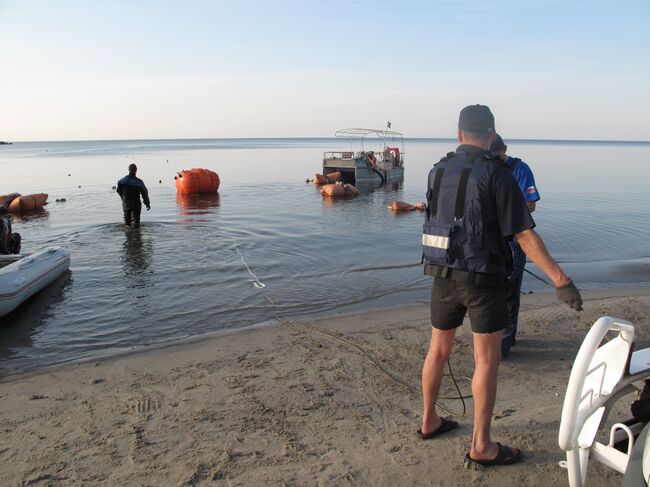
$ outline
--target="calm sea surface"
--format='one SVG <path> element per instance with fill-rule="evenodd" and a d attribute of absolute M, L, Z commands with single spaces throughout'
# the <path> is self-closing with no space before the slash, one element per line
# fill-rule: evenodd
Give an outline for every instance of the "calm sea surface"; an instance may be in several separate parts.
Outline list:
<path fill-rule="evenodd" d="M 427 174 L 432 164 L 457 145 L 453 140 L 406 140 L 405 181 L 396 187 L 365 190 L 356 200 L 326 201 L 305 179 L 320 171 L 322 151 L 351 148 L 337 139 L 225 139 L 221 140 L 180 140 L 16 143 L 0 147 L 0 194 L 48 192 L 51 201 L 41 213 L 11 220 L 23 239 L 23 252 L 32 252 L 56 244 L 71 250 L 71 272 L 11 314 L 0 319 L 0 370 L 6 373 L 244 326 L 280 317 L 308 317 L 427 301 L 430 282 L 414 264 L 419 262 L 422 213 L 395 215 L 385 208 L 392 200 L 423 201 Z M 511 154 L 521 157 L 533 167 L 542 199 L 534 215 L 538 229 L 553 254 L 582 288 L 650 285 L 650 238 L 648 184 L 650 177 L 650 143 L 607 143 L 536 141 L 508 141 Z M 143 212 L 143 226 L 139 231 L 122 227 L 120 199 L 112 187 L 134 161 L 151 194 L 152 210 Z M 202 166 L 220 173 L 222 185 L 218 196 L 177 197 L 173 177 L 178 170 Z M 545 286 L 526 274 L 523 290 L 541 291 Z"/>

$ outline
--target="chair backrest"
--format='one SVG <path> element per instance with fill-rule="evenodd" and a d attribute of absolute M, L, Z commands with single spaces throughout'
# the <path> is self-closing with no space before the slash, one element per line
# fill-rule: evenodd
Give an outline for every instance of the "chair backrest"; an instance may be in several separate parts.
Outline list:
<path fill-rule="evenodd" d="M 574 362 L 566 392 L 558 438 L 560 448 L 566 451 L 571 450 L 578 444 L 582 447 L 590 447 L 597 432 L 604 410 L 602 406 L 616 385 L 624 375 L 634 339 L 634 328 L 629 321 L 605 316 L 597 320 L 585 337 Z M 600 346 L 603 339 L 609 331 L 620 331 L 616 337 Z"/>

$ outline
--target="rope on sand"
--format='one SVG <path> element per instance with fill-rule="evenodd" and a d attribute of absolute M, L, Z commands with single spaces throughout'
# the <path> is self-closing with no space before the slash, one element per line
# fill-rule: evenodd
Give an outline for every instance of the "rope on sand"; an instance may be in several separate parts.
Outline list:
<path fill-rule="evenodd" d="M 416 394 L 421 394 L 421 390 L 413 386 L 398 375 L 383 365 L 361 346 L 344 337 L 336 335 L 320 328 L 308 324 L 295 319 L 289 321 L 280 318 L 274 310 L 273 315 L 281 324 L 301 329 L 308 332 L 321 335 L 349 346 L 355 349 L 365 357 L 383 373 L 388 377 L 405 388 L 410 392 Z M 453 397 L 439 397 L 439 399 L 452 400 L 461 400 L 463 407 L 461 413 L 454 412 L 446 408 L 438 402 L 436 402 L 437 408 L 447 414 L 458 417 L 465 416 L 467 410 L 465 400 L 473 395 L 463 395 L 460 389 L 452 370 L 450 362 L 448 358 L 447 363 L 450 374 L 443 374 L 450 376 L 457 392 L 459 396 Z M 271 297 L 265 295 L 265 299 L 269 301 L 275 309 L 277 305 Z"/>
<path fill-rule="evenodd" d="M 344 337 L 336 335 L 327 331 L 309 324 L 300 321 L 295 318 L 289 321 L 279 317 L 275 310 L 280 308 L 270 296 L 266 295 L 264 297 L 273 307 L 273 315 L 281 324 L 301 329 L 308 332 L 321 335 L 344 344 L 356 350 L 365 357 L 383 373 L 388 377 L 405 388 L 410 392 L 416 394 L 420 394 L 422 390 L 413 386 L 394 372 L 387 368 L 383 365 L 361 346 Z M 463 395 L 460 390 L 452 370 L 450 361 L 446 360 L 449 370 L 449 374 L 444 374 L 450 376 L 458 393 L 458 397 L 439 397 L 439 399 L 456 400 L 460 400 L 463 406 L 463 410 L 461 414 L 453 412 L 436 402 L 436 406 L 445 413 L 454 416 L 464 416 L 466 413 L 466 408 L 465 399 L 473 397 L 470 395 Z M 266 287 L 252 271 L 245 260 L 237 244 L 237 239 L 233 239 L 235 249 L 247 271 L 252 278 L 251 282 L 255 288 L 262 289 Z M 415 265 L 409 265 L 405 266 L 387 266 L 396 268 L 403 267 L 410 267 Z M 369 269 L 361 269 L 357 271 L 371 270 Z"/>

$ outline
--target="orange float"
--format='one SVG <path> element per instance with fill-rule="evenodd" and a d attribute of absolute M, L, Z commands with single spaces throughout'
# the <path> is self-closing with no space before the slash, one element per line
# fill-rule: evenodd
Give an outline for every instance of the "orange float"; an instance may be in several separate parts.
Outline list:
<path fill-rule="evenodd" d="M 333 172 L 326 175 L 327 178 L 329 183 L 334 183 L 338 181 L 342 181 L 343 176 L 342 173 L 337 171 L 338 172 Z"/>
<path fill-rule="evenodd" d="M 329 183 L 327 176 L 320 174 L 315 174 L 313 181 L 314 185 L 324 185 Z"/>
<path fill-rule="evenodd" d="M 348 196 L 353 197 L 358 196 L 359 193 L 356 187 L 350 184 L 328 184 L 323 186 L 321 190 L 321 195 L 329 197 L 346 197 Z"/>
<path fill-rule="evenodd" d="M 217 193 L 220 185 L 220 179 L 217 173 L 207 169 L 194 168 L 190 170 L 184 170 L 180 172 L 175 176 L 177 192 L 183 194 Z"/>
<path fill-rule="evenodd" d="M 426 209 L 424 203 L 417 203 L 414 205 L 401 201 L 393 201 L 387 208 L 391 210 L 396 212 L 405 211 L 415 211 L 413 210 L 423 211 Z"/>
<path fill-rule="evenodd" d="M 0 195 L 0 206 L 5 205 L 3 204 L 8 204 L 17 197 L 21 197 L 20 193 L 10 193 L 12 194 L 4 195 Z"/>
<path fill-rule="evenodd" d="M 40 209 L 46 204 L 48 198 L 48 194 L 41 193 L 39 194 L 34 194 L 15 197 L 9 205 L 8 209 L 10 212 L 19 213 Z"/>
<path fill-rule="evenodd" d="M 337 182 L 342 180 L 342 173 L 337 171 L 338 172 L 333 172 L 326 175 L 319 174 L 315 174 L 313 181 L 314 184 L 319 185 L 329 184 Z"/>

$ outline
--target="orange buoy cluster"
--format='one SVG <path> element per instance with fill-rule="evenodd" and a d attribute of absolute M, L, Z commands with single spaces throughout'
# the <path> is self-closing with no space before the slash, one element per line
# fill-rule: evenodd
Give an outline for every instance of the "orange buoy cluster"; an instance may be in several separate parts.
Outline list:
<path fill-rule="evenodd" d="M 2 206 L 6 204 L 8 204 L 14 199 L 17 197 L 22 196 L 18 193 L 10 193 L 12 194 L 4 195 L 0 195 L 0 206 Z"/>
<path fill-rule="evenodd" d="M 0 206 L 5 206 L 9 212 L 18 213 L 40 209 L 46 204 L 49 195 L 44 193 L 27 195 L 21 195 L 18 193 L 12 193 L 12 194 L 0 196 Z"/>
<path fill-rule="evenodd" d="M 359 195 L 359 193 L 356 187 L 350 184 L 326 184 L 321 189 L 321 195 L 329 197 L 355 197 Z"/>
<path fill-rule="evenodd" d="M 177 192 L 181 194 L 218 193 L 220 182 L 219 174 L 207 169 L 194 168 L 190 170 L 184 170 L 180 172 L 175 176 Z"/>
<path fill-rule="evenodd" d="M 342 180 L 342 173 L 337 171 L 338 172 L 333 172 L 326 175 L 319 174 L 315 174 L 313 181 L 314 185 L 320 185 L 331 184 Z"/>

